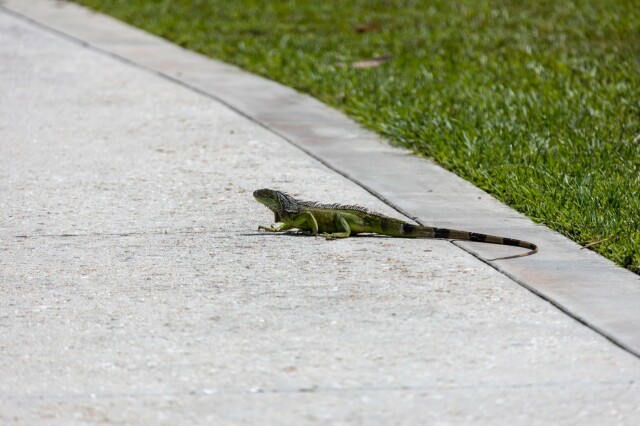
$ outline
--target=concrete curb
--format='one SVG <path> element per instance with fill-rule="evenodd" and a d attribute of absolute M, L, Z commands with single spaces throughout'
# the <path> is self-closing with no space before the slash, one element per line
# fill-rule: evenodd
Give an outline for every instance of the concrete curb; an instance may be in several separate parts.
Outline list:
<path fill-rule="evenodd" d="M 76 5 L 48 0 L 7 0 L 0 8 L 68 37 L 79 43 L 153 72 L 221 102 L 286 139 L 333 170 L 355 182 L 405 215 L 425 224 L 507 236 L 532 241 L 540 246 L 540 254 L 526 258 L 487 262 L 514 280 L 636 356 L 640 356 L 640 278 L 632 273 L 544 227 L 538 226 L 470 184 L 429 161 L 412 156 L 407 151 L 385 145 L 377 135 L 363 129 L 340 113 L 312 98 L 268 80 L 186 50 L 108 17 L 95 13 Z M 513 254 L 512 248 L 472 243 L 455 242 L 460 247 L 482 260 Z"/>

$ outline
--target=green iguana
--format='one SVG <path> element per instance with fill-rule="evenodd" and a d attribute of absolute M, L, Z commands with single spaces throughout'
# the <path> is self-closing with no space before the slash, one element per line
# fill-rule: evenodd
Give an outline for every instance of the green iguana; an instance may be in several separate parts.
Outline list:
<path fill-rule="evenodd" d="M 258 189 L 253 194 L 256 200 L 268 207 L 275 214 L 275 222 L 283 224 L 277 227 L 259 226 L 258 230 L 277 232 L 293 229 L 297 229 L 307 235 L 316 235 L 320 234 L 328 239 L 344 238 L 361 233 L 371 233 L 394 237 L 415 238 L 435 238 L 464 240 L 528 248 L 528 252 L 498 259 L 506 259 L 531 255 L 537 252 L 538 248 L 535 244 L 520 240 L 465 231 L 416 225 L 378 213 L 372 212 L 363 207 L 353 205 L 325 204 L 299 200 L 283 192 L 269 189 Z"/>

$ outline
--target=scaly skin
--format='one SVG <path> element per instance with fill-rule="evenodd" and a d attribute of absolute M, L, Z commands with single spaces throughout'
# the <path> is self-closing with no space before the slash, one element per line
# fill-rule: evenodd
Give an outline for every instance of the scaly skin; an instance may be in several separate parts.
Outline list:
<path fill-rule="evenodd" d="M 505 259 L 526 256 L 536 253 L 538 249 L 535 244 L 522 240 L 457 230 L 416 225 L 380 214 L 372 212 L 362 207 L 350 205 L 324 204 L 299 200 L 283 192 L 269 189 L 260 189 L 253 193 L 256 200 L 268 207 L 275 214 L 275 223 L 279 222 L 283 224 L 277 227 L 259 226 L 258 230 L 264 230 L 270 232 L 279 232 L 291 229 L 297 229 L 308 235 L 321 235 L 329 239 L 344 238 L 361 233 L 371 233 L 394 237 L 413 238 L 433 238 L 465 240 L 520 247 L 530 249 L 527 253 L 501 258 Z"/>

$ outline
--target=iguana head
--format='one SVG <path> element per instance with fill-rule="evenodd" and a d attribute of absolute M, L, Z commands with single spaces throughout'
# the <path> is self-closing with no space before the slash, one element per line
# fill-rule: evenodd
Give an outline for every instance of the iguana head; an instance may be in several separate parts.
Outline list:
<path fill-rule="evenodd" d="M 285 193 L 280 191 L 268 189 L 265 188 L 254 191 L 253 195 L 257 201 L 268 207 L 269 209 L 273 211 L 276 217 L 276 221 L 280 221 L 284 217 L 291 213 L 297 213 L 300 211 L 300 207 L 296 199 Z"/>

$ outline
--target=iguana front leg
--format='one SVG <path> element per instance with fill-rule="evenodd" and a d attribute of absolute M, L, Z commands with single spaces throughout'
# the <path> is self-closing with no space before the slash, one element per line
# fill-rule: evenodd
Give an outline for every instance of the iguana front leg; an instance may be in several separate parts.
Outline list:
<path fill-rule="evenodd" d="M 259 226 L 258 230 L 264 230 L 270 232 L 279 232 L 295 228 L 299 229 L 308 235 L 317 235 L 318 231 L 318 225 L 316 220 L 312 213 L 307 211 L 303 211 L 291 219 L 285 218 L 283 224 L 276 228 L 264 226 Z M 310 228 L 310 231 L 306 230 Z"/>
<path fill-rule="evenodd" d="M 260 225 L 257 230 L 264 230 L 270 232 L 279 232 L 294 228 L 294 227 L 285 223 L 281 225 L 276 228 L 274 228 L 275 225 L 270 226 L 272 227 L 264 226 Z"/>
<path fill-rule="evenodd" d="M 314 236 L 318 234 L 318 224 L 315 218 L 312 213 L 308 211 L 304 211 L 294 218 L 293 227 L 297 228 L 304 232 L 305 234 Z M 306 228 L 312 228 L 309 232 Z"/>
<path fill-rule="evenodd" d="M 328 240 L 331 240 L 339 238 L 346 238 L 350 236 L 351 232 L 351 228 L 348 222 L 345 217 L 341 214 L 337 212 L 336 218 L 336 222 L 337 228 L 343 232 L 329 233 L 325 233 L 321 234 Z"/>

